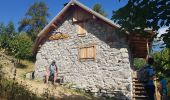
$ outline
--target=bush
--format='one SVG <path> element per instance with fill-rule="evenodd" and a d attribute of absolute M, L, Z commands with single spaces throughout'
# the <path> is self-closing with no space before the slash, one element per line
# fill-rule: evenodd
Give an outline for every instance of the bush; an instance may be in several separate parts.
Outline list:
<path fill-rule="evenodd" d="M 33 43 L 30 37 L 25 33 L 20 33 L 20 34 L 16 36 L 13 40 L 11 40 L 9 44 L 10 50 L 10 52 L 14 55 L 15 55 L 16 58 L 21 59 L 28 59 L 32 57 L 32 49 Z"/>
<path fill-rule="evenodd" d="M 135 58 L 134 61 L 135 69 L 137 69 L 137 70 L 144 66 L 146 63 L 145 59 L 141 58 Z"/>

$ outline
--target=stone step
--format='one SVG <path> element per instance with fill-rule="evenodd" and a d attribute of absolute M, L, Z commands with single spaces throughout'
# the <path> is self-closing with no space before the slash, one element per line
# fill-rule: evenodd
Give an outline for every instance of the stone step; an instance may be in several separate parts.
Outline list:
<path fill-rule="evenodd" d="M 132 80 L 139 80 L 136 78 L 132 78 Z"/>
<path fill-rule="evenodd" d="M 132 97 L 136 99 L 134 100 L 146 100 L 148 97 L 144 95 L 139 95 L 141 96 L 137 95 L 135 95 Z"/>
<path fill-rule="evenodd" d="M 144 91 L 140 92 L 142 91 L 133 91 L 133 95 L 140 95 L 138 96 L 143 95 L 147 96 L 146 95 L 148 94 Z"/>
<path fill-rule="evenodd" d="M 136 91 L 132 93 L 134 94 L 132 95 L 145 95 L 146 97 L 147 93 L 145 91 L 141 92 L 142 91 Z"/>
<path fill-rule="evenodd" d="M 134 81 L 140 81 L 137 79 L 131 79 Z"/>
<path fill-rule="evenodd" d="M 139 89 L 142 90 L 140 89 L 145 90 L 144 87 L 134 87 L 134 89 Z"/>
<path fill-rule="evenodd" d="M 134 83 L 133 86 L 138 87 L 143 87 L 144 85 L 140 83 Z"/>
<path fill-rule="evenodd" d="M 132 79 L 133 85 L 133 100 L 146 100 L 147 98 L 147 94 L 142 83 L 139 82 L 137 76 L 135 75 L 134 74 Z"/>

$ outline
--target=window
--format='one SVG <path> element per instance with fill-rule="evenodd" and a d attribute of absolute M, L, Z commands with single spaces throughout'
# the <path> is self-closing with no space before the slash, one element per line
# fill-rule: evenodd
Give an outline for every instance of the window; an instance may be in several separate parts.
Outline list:
<path fill-rule="evenodd" d="M 86 46 L 80 47 L 79 54 L 80 61 L 85 60 L 95 60 L 96 58 L 96 46 L 94 45 L 90 45 L 92 46 Z"/>
<path fill-rule="evenodd" d="M 78 36 L 85 36 L 87 32 L 85 28 L 85 23 L 84 22 L 82 23 L 78 23 L 77 26 L 77 30 Z"/>

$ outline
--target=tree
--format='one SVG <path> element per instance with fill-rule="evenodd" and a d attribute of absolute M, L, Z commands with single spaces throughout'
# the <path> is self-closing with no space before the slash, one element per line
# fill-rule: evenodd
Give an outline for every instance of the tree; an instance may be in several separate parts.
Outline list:
<path fill-rule="evenodd" d="M 168 66 L 170 66 L 170 25 L 170 2 L 167 0 L 129 0 L 127 4 L 123 7 L 117 10 L 118 11 L 113 11 L 113 13 L 112 20 L 117 23 L 121 26 L 120 30 L 127 31 L 131 33 L 135 31 L 138 31 L 135 33 L 141 33 L 139 34 L 147 36 L 147 32 L 144 30 L 147 28 L 149 28 L 156 32 L 155 37 L 156 37 L 158 33 L 158 29 L 159 29 L 162 27 L 168 27 L 167 32 L 167 33 L 162 34 L 161 37 L 165 44 L 167 49 L 159 53 L 154 53 L 153 55 L 156 61 L 156 70 L 161 73 L 165 72 L 170 71 Z M 169 49 L 169 53 L 168 55 L 168 51 Z M 166 60 L 165 58 L 166 56 Z"/>
<path fill-rule="evenodd" d="M 32 49 L 33 43 L 31 39 L 27 34 L 22 32 L 23 33 L 18 34 L 14 39 L 10 41 L 9 45 L 11 49 L 12 54 L 17 58 L 20 59 L 28 59 L 32 57 Z"/>
<path fill-rule="evenodd" d="M 6 33 L 10 39 L 14 38 L 16 34 L 16 33 L 14 24 L 11 20 L 6 27 Z"/>
<path fill-rule="evenodd" d="M 5 25 L 2 23 L 0 23 L 0 47 L 3 47 L 4 46 L 3 42 L 4 40 L 4 36 L 3 36 L 5 32 Z"/>
<path fill-rule="evenodd" d="M 134 58 L 134 61 L 135 69 L 139 69 L 145 65 L 146 64 L 146 60 L 142 58 Z"/>
<path fill-rule="evenodd" d="M 170 17 L 170 2 L 167 0 L 129 0 L 127 4 L 128 5 L 126 5 L 118 10 L 113 12 L 112 20 L 113 20 L 120 25 L 121 25 L 122 29 L 126 31 L 132 32 L 133 31 L 139 31 L 137 32 L 145 35 L 147 34 L 144 30 L 147 28 L 151 28 L 152 30 L 157 32 L 160 27 L 165 26 L 169 27 L 169 29 L 166 31 L 169 32 L 162 35 L 163 40 L 166 45 L 166 47 L 170 48 Z"/>
<path fill-rule="evenodd" d="M 37 2 L 35 3 L 31 6 L 30 7 L 25 15 L 25 19 L 24 17 L 19 23 L 20 24 L 19 28 L 19 31 L 24 31 L 31 37 L 33 41 L 35 40 L 38 33 L 44 28 L 47 23 L 47 17 L 49 16 L 48 9 L 45 3 L 43 2 Z"/>
<path fill-rule="evenodd" d="M 9 49 L 9 41 L 13 39 L 14 38 L 16 34 L 14 25 L 12 21 L 10 22 L 9 22 L 7 26 L 6 26 L 2 24 L 0 26 L 0 46 L 6 49 Z"/>
<path fill-rule="evenodd" d="M 5 25 L 2 23 L 0 23 L 0 35 L 2 35 L 5 31 Z"/>
<path fill-rule="evenodd" d="M 154 53 L 153 56 L 155 60 L 155 62 L 154 66 L 158 75 L 169 76 L 170 74 L 170 66 L 168 65 L 170 62 L 170 60 L 168 60 L 168 53 L 169 55 L 168 50 L 167 48 L 163 49 L 162 51 Z"/>
<path fill-rule="evenodd" d="M 107 15 L 103 8 L 102 8 L 101 4 L 97 4 L 99 3 L 95 4 L 93 7 L 93 10 L 102 15 L 106 17 L 107 17 Z"/>

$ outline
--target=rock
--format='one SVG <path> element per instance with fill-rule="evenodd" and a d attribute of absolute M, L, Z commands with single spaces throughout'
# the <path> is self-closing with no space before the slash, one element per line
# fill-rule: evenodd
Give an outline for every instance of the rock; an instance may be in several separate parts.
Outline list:
<path fill-rule="evenodd" d="M 122 52 L 126 52 L 127 53 L 128 52 L 127 48 L 121 48 L 120 51 Z"/>
<path fill-rule="evenodd" d="M 107 91 L 102 89 L 100 92 L 103 93 L 107 93 Z"/>
<path fill-rule="evenodd" d="M 128 53 L 122 53 L 122 57 L 127 58 L 129 57 Z"/>
<path fill-rule="evenodd" d="M 32 72 L 28 73 L 25 75 L 26 80 L 27 79 L 31 79 L 29 80 L 33 79 L 32 76 Z"/>
<path fill-rule="evenodd" d="M 93 93 L 96 93 L 100 90 L 98 88 L 92 87 L 90 91 Z"/>

